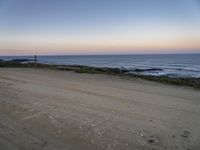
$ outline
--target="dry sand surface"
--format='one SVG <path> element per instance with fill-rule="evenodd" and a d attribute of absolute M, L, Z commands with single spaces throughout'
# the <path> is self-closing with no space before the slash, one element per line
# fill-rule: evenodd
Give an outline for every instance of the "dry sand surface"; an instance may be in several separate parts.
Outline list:
<path fill-rule="evenodd" d="M 96 150 L 158 150 L 177 150 L 200 150 L 200 91 L 188 88 L 184 88 L 139 80 L 128 80 L 113 76 L 103 75 L 98 75 L 78 74 L 71 72 L 58 71 L 52 70 L 0 68 L 0 150 Z"/>

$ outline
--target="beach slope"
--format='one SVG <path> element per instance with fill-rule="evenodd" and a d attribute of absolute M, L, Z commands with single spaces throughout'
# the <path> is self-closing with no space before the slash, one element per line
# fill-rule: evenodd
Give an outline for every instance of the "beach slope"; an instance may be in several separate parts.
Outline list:
<path fill-rule="evenodd" d="M 166 85 L 154 82 L 150 82 L 139 79 L 126 80 L 116 76 L 80 74 L 72 72 L 60 71 L 44 69 L 2 68 L 0 70 L 0 149 L 3 150 L 41 150 L 64 150 L 68 149 L 75 150 L 92 150 L 96 149 L 111 150 L 134 150 L 154 150 L 161 149 L 200 150 L 200 91 L 190 88 L 183 88 L 176 86 Z"/>

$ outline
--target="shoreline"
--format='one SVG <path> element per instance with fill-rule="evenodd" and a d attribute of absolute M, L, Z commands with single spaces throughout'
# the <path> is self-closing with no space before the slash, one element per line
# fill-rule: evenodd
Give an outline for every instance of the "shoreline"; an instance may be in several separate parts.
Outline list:
<path fill-rule="evenodd" d="M 26 61 L 31 61 L 33 60 L 23 59 L 15 59 L 10 61 L 5 61 L 1 60 L 0 63 L 0 69 L 1 67 L 4 68 L 6 67 L 11 68 L 32 68 L 49 69 L 53 69 L 67 71 L 73 71 L 77 73 L 99 74 L 115 75 L 118 76 L 132 79 L 134 78 L 138 78 L 146 80 L 158 82 L 166 84 L 170 84 L 180 86 L 187 86 L 192 87 L 198 89 L 200 89 L 200 78 L 186 77 L 185 78 L 181 77 L 158 76 L 139 74 L 128 73 L 130 72 L 124 68 L 116 68 L 100 67 L 96 67 L 80 65 L 57 65 L 40 63 L 28 62 Z M 137 72 L 146 71 L 143 69 L 136 69 Z M 157 69 L 159 68 L 155 68 L 153 69 Z"/>
<path fill-rule="evenodd" d="M 167 54 L 159 55 L 147 55 L 142 55 L 71 55 L 62 55 L 42 56 L 40 55 L 36 56 L 38 63 L 52 64 L 57 65 L 78 65 L 98 67 L 102 67 L 115 68 L 126 69 L 130 73 L 135 74 L 139 74 L 157 76 L 166 76 L 175 78 L 177 77 L 181 77 L 185 78 L 189 77 L 194 78 L 200 78 L 200 70 L 199 66 L 200 54 L 194 54 L 188 55 L 170 54 L 173 56 L 168 56 Z M 17 57 L 11 56 L 5 57 L 1 56 L 0 59 L 7 61 L 12 60 L 19 60 L 28 59 L 34 62 L 34 56 L 15 56 Z"/>

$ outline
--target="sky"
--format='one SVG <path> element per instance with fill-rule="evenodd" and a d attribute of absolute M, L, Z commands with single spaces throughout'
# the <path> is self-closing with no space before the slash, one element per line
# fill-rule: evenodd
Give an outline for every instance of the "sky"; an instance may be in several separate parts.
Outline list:
<path fill-rule="evenodd" d="M 56 55 L 113 54 L 128 54 L 161 53 L 200 53 L 200 0 L 0 0 L 0 55 Z"/>

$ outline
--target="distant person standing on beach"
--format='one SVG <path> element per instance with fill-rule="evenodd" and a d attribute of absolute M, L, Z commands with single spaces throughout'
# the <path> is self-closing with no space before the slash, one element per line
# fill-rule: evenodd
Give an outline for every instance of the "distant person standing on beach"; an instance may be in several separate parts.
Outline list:
<path fill-rule="evenodd" d="M 34 58 L 35 66 L 37 66 L 37 55 L 34 55 Z"/>

